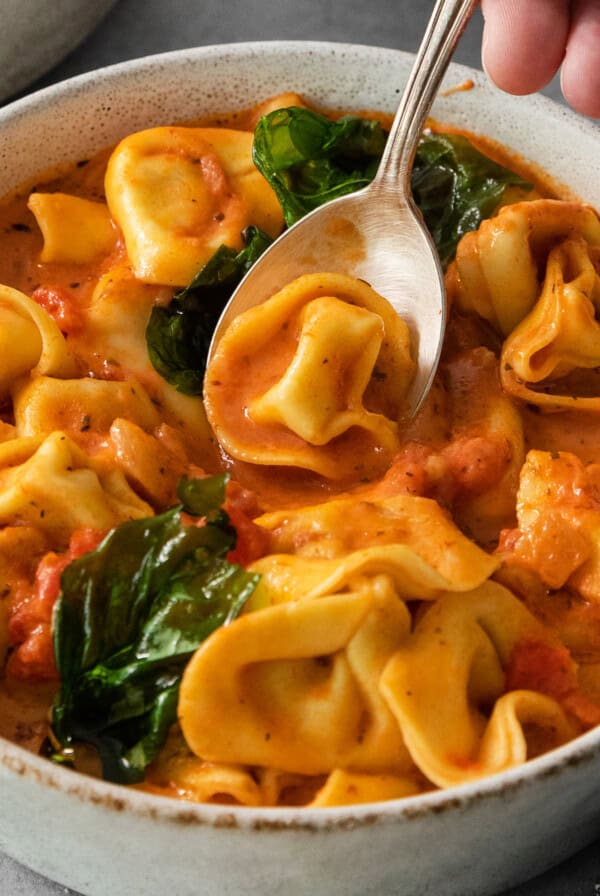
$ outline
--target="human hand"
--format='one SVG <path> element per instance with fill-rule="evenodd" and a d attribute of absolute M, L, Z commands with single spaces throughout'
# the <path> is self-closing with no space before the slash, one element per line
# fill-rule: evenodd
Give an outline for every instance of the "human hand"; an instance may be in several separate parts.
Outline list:
<path fill-rule="evenodd" d="M 562 64 L 561 85 L 565 99 L 578 111 L 591 117 L 600 117 L 600 0 L 481 0 L 485 24 L 482 55 L 484 68 L 495 83 L 508 92 L 520 95 L 537 91 L 548 83 Z"/>

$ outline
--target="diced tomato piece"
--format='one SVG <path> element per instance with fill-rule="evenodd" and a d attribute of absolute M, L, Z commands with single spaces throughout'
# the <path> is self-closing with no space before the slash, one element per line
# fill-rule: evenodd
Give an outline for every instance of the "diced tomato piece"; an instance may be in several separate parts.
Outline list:
<path fill-rule="evenodd" d="M 508 440 L 492 436 L 486 437 L 477 436 L 469 438 L 461 438 L 453 441 L 443 450 L 442 455 L 448 466 L 448 471 L 456 492 L 471 495 L 479 495 L 491 488 L 502 478 L 511 461 L 512 449 Z"/>
<path fill-rule="evenodd" d="M 580 689 L 577 677 L 576 667 L 567 648 L 536 641 L 522 641 L 514 646 L 506 671 L 506 687 L 507 691 L 522 689 L 537 691 L 551 697 L 561 704 L 564 710 L 573 717 L 585 728 L 600 724 L 600 708 L 587 697 Z"/>
<path fill-rule="evenodd" d="M 83 555 L 96 549 L 107 533 L 87 527 L 83 527 L 74 531 L 71 537 L 68 552 L 70 560 L 74 560 Z"/>
<path fill-rule="evenodd" d="M 512 652 L 506 672 L 506 685 L 508 690 L 527 689 L 540 692 L 559 700 L 577 687 L 576 671 L 569 652 L 565 647 L 549 645 L 543 642 L 533 641 L 523 641 L 516 644 Z"/>
<path fill-rule="evenodd" d="M 60 580 L 63 571 L 71 561 L 96 548 L 105 534 L 88 528 L 84 528 L 74 532 L 67 552 L 61 555 L 51 552 L 45 555 L 38 565 L 33 586 L 30 590 L 18 593 L 11 604 L 8 631 L 10 645 L 14 647 L 7 666 L 7 673 L 15 678 L 37 681 L 57 679 L 58 675 L 54 658 L 52 638 L 52 617 L 53 609 L 60 592 Z"/>
<path fill-rule="evenodd" d="M 64 334 L 74 333 L 81 329 L 83 324 L 82 315 L 77 305 L 74 295 L 64 288 L 40 286 L 33 292 L 31 298 L 49 313 Z"/>
<path fill-rule="evenodd" d="M 11 655 L 7 667 L 7 675 L 24 681 L 52 681 L 58 679 L 53 647 L 50 624 L 40 623 L 28 632 L 26 640 L 21 643 Z"/>
<path fill-rule="evenodd" d="M 233 563 L 237 563 L 244 567 L 268 553 L 270 545 L 270 532 L 252 522 L 254 518 L 260 514 L 260 508 L 256 497 L 254 493 L 244 488 L 234 481 L 230 481 L 227 486 L 226 499 L 224 507 L 237 534 L 237 541 L 235 549 L 228 554 L 228 560 Z"/>

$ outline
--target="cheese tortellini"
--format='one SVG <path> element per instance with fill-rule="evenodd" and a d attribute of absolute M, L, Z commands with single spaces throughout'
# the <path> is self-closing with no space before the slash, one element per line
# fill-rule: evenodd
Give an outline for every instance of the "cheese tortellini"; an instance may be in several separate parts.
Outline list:
<path fill-rule="evenodd" d="M 30 195 L 28 206 L 33 213 L 44 238 L 44 245 L 40 258 L 42 262 L 59 262 L 77 264 L 84 264 L 109 253 L 115 246 L 117 235 L 108 210 L 105 204 L 61 193 L 45 193 L 37 192 Z"/>
<path fill-rule="evenodd" d="M 75 529 L 83 527 L 109 529 L 128 519 L 144 517 L 151 513 L 151 508 L 132 491 L 121 472 L 115 469 L 102 470 L 62 432 L 56 430 L 39 444 L 35 439 L 21 440 L 5 444 L 0 455 L 0 524 L 9 525 L 31 524 L 54 537 L 59 545 L 64 546 Z"/>
<path fill-rule="evenodd" d="M 195 655 L 186 669 L 180 695 L 179 716 L 184 736 L 192 751 L 204 758 L 279 768 L 288 771 L 312 774 L 326 773 L 338 767 L 365 772 L 409 772 L 412 764 L 395 720 L 378 691 L 377 682 L 386 662 L 408 632 L 409 614 L 388 581 L 374 580 L 343 593 L 300 602 L 288 602 L 243 616 L 217 633 Z"/>
<path fill-rule="evenodd" d="M 0 400 L 6 398 L 19 378 L 25 375 L 46 374 L 59 377 L 72 375 L 76 368 L 75 362 L 56 323 L 48 313 L 29 297 L 18 291 L 6 286 L 0 286 Z"/>
<path fill-rule="evenodd" d="M 545 282 L 539 298 L 533 309 L 506 340 L 501 359 L 502 381 L 507 393 L 539 406 L 568 408 L 576 406 L 582 410 L 600 410 L 600 398 L 591 396 L 564 394 L 565 386 L 546 391 L 535 386 L 562 378 L 578 370 L 589 370 L 600 366 L 600 325 L 596 319 L 596 313 L 600 308 L 600 278 L 597 267 L 600 257 L 600 245 L 594 254 L 584 239 L 568 239 L 552 250 L 548 257 Z"/>
<path fill-rule="evenodd" d="M 451 287 L 458 307 L 482 316 L 506 338 L 499 364 L 503 387 L 508 394 L 537 406 L 553 409 L 575 407 L 581 410 L 600 410 L 599 398 L 587 394 L 584 371 L 600 367 L 600 325 L 596 319 L 600 304 L 600 220 L 592 209 L 577 203 L 542 199 L 503 208 L 496 217 L 484 222 L 477 231 L 466 236 L 458 247 Z"/>
<path fill-rule="evenodd" d="M 283 599 L 294 600 L 302 596 L 316 597 L 332 588 L 343 589 L 353 578 L 383 572 L 390 576 L 405 598 L 430 600 L 447 590 L 469 590 L 483 583 L 496 570 L 497 561 L 464 536 L 434 500 L 400 494 L 392 498 L 371 500 L 339 499 L 297 510 L 274 512 L 258 518 L 257 523 L 271 533 L 272 554 L 253 565 L 261 574 L 261 579 L 248 607 L 268 605 Z M 422 531 L 427 531 L 428 539 L 422 539 Z"/>
<path fill-rule="evenodd" d="M 557 702 L 546 695 L 526 690 L 515 690 L 505 694 L 505 671 L 514 648 L 520 642 L 558 644 L 557 639 L 527 611 L 516 597 L 496 583 L 489 582 L 472 592 L 442 597 L 418 622 L 413 632 L 387 665 L 381 680 L 381 689 L 398 720 L 411 756 L 429 780 L 440 786 L 447 787 L 502 770 L 524 761 L 528 754 L 526 726 L 533 723 L 545 731 L 548 748 L 559 745 L 574 736 L 574 728 Z M 494 706 L 489 719 L 481 711 L 481 707 Z"/>
<path fill-rule="evenodd" d="M 106 173 L 106 195 L 111 214 L 123 232 L 127 249 L 136 277 L 146 283 L 186 286 L 220 246 L 242 248 L 242 230 L 252 223 L 275 237 L 283 226 L 283 217 L 274 193 L 255 168 L 252 159 L 252 133 L 223 128 L 159 127 L 130 135 L 121 142 L 111 156 Z"/>
<path fill-rule="evenodd" d="M 478 230 L 466 235 L 460 242 L 454 262 L 458 276 L 455 298 L 460 309 L 477 313 L 490 322 L 504 336 L 508 336 L 533 308 L 538 299 L 548 256 L 552 249 L 569 239 L 580 238 L 593 251 L 600 249 L 600 221 L 592 209 L 578 203 L 544 199 L 519 203 L 502 208 L 497 216 L 483 222 Z"/>
<path fill-rule="evenodd" d="M 363 282 L 341 274 L 324 273 L 301 276 L 264 303 L 240 315 L 226 331 L 207 370 L 205 399 L 209 420 L 221 444 L 233 457 L 253 464 L 298 467 L 335 479 L 347 477 L 356 464 L 355 453 L 363 453 L 365 467 L 375 464 L 381 469 L 399 447 L 398 421 L 414 372 L 407 327 L 387 301 Z"/>

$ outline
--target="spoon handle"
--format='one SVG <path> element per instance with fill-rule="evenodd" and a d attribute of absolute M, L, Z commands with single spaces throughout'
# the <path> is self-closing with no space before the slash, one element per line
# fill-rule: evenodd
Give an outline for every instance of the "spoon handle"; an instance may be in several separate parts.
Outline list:
<path fill-rule="evenodd" d="M 377 174 L 372 184 L 376 188 L 389 186 L 397 192 L 399 188 L 410 198 L 410 175 L 419 138 L 443 77 L 462 33 L 478 0 L 437 0 L 415 62 L 395 116 Z"/>

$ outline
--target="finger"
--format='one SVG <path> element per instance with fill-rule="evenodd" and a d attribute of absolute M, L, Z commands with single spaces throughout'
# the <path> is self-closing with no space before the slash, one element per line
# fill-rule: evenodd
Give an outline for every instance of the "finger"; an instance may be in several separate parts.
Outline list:
<path fill-rule="evenodd" d="M 520 95 L 537 91 L 550 81 L 560 66 L 564 56 L 569 30 L 569 0 L 481 0 L 485 23 L 482 58 L 484 68 L 493 81 L 501 88 L 511 93 Z"/>
<path fill-rule="evenodd" d="M 595 0 L 576 0 L 573 6 L 572 23 L 561 78 L 563 93 L 568 102 L 581 113 L 594 117 L 600 117 L 600 4 Z"/>

